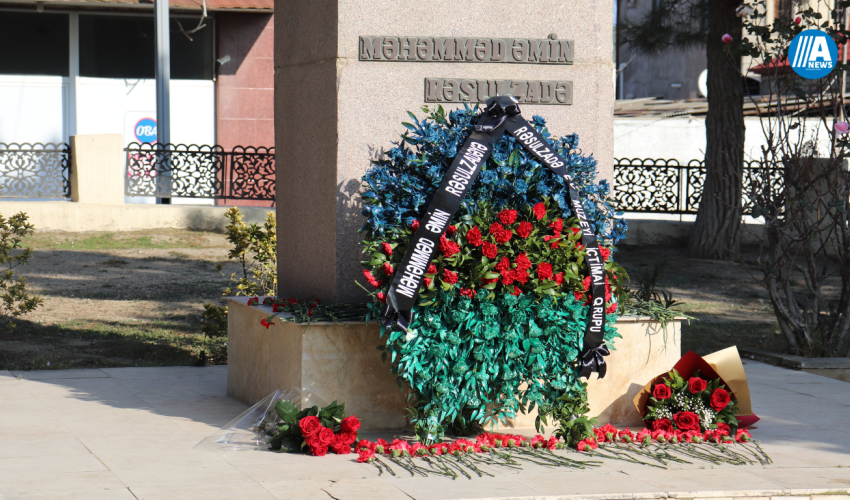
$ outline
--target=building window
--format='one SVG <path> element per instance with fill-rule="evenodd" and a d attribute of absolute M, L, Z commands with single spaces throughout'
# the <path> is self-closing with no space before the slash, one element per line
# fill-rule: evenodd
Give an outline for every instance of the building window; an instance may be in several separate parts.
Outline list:
<path fill-rule="evenodd" d="M 101 15 L 80 15 L 80 76 L 107 78 L 151 79 L 155 77 L 155 40 L 153 16 Z M 170 25 L 171 79 L 213 80 L 213 21 L 208 20 L 204 29 L 192 34 L 190 40 L 180 30 L 177 19 L 171 18 Z M 191 18 L 178 18 L 182 24 L 191 23 Z"/>
<path fill-rule="evenodd" d="M 2 12 L 0 16 L 0 47 L 4 48 L 0 63 L 0 74 L 40 75 L 69 76 L 69 17 L 65 14 Z"/>

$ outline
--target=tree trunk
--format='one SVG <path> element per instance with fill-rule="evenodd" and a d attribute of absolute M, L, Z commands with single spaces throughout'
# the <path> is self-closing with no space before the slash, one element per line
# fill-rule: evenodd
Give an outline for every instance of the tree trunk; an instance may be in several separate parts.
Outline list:
<path fill-rule="evenodd" d="M 735 14 L 735 8 L 741 4 L 740 0 L 710 0 L 708 4 L 709 27 L 707 45 L 707 69 L 708 111 L 706 119 L 706 152 L 705 156 L 706 174 L 705 184 L 692 235 L 689 241 L 689 255 L 694 258 L 727 259 L 738 249 L 738 235 L 741 218 L 741 210 L 744 136 L 745 128 L 743 118 L 743 85 L 740 72 L 741 58 L 730 54 L 722 40 L 723 34 L 730 34 L 734 39 L 733 43 L 740 42 L 742 34 L 742 21 Z"/>

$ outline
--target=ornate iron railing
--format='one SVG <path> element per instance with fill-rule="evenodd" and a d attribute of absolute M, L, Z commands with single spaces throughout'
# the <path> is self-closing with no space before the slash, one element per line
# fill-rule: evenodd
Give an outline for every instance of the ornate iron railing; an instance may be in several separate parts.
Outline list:
<path fill-rule="evenodd" d="M 125 148 L 126 162 L 125 195 L 130 196 L 146 196 L 164 198 L 177 197 L 275 201 L 275 157 L 274 148 L 237 146 L 228 152 L 220 146 L 171 144 L 164 145 L 131 143 Z"/>
<path fill-rule="evenodd" d="M 33 143 L 0 143 L 0 198 L 40 198 L 63 199 L 71 197 L 70 180 L 71 150 L 67 143 Z"/>
<path fill-rule="evenodd" d="M 633 212 L 679 214 L 693 214 L 697 213 L 705 182 L 705 165 L 703 160 L 691 160 L 684 164 L 677 160 L 665 159 L 617 159 L 615 165 L 613 195 L 618 210 Z M 765 173 L 759 162 L 750 161 L 744 163 L 744 173 L 742 181 L 743 195 L 743 205 L 745 213 L 750 213 L 750 202 L 748 194 L 754 182 L 758 182 Z M 774 169 L 769 173 L 771 188 L 781 190 L 784 182 L 781 169 Z"/>

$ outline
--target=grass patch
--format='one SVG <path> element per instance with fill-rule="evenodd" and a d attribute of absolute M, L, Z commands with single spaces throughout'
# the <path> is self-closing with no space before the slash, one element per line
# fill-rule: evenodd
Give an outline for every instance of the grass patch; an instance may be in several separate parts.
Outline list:
<path fill-rule="evenodd" d="M 132 231 L 117 233 L 108 232 L 76 233 L 38 232 L 28 240 L 29 245 L 38 250 L 69 250 L 92 251 L 160 249 L 189 248 L 218 248 L 222 245 L 209 238 L 209 233 L 172 230 L 159 230 L 155 231 Z"/>

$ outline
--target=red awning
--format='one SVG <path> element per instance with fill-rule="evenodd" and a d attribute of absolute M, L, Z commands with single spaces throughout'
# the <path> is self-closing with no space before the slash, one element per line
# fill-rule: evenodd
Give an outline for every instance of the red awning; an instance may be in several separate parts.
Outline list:
<path fill-rule="evenodd" d="M 774 59 L 768 63 L 759 65 L 754 67 L 749 70 L 750 72 L 762 75 L 778 75 L 790 73 L 792 70 L 786 57 L 780 60 Z M 844 58 L 843 46 L 838 43 L 838 60 L 843 62 Z"/>

